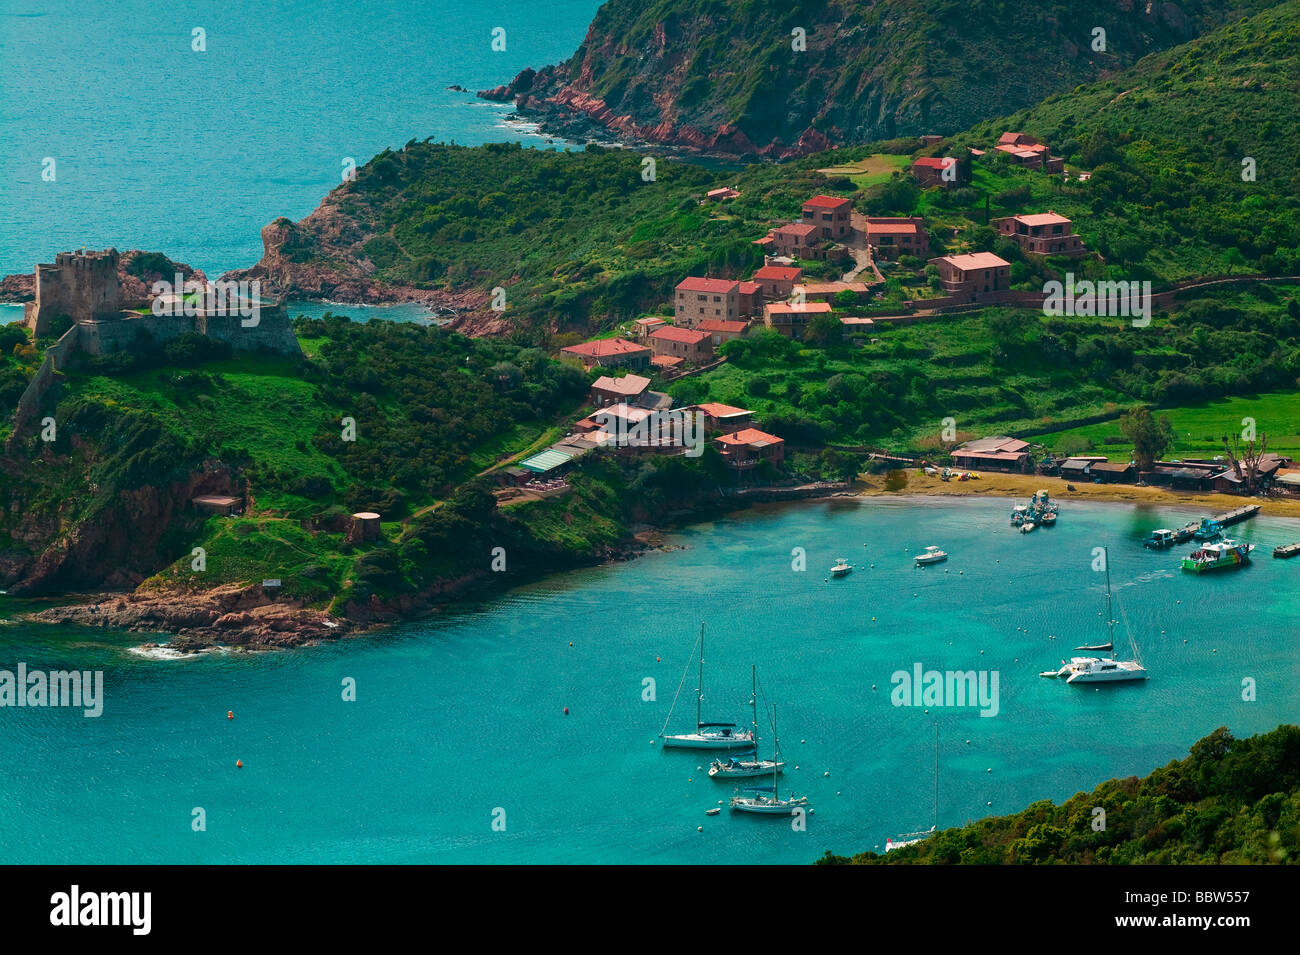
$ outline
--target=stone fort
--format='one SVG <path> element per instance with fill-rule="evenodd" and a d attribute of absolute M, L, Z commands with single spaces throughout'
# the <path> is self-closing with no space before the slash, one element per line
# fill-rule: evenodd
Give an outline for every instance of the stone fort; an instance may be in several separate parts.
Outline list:
<path fill-rule="evenodd" d="M 135 308 L 124 308 L 118 277 L 119 252 L 113 249 L 57 253 L 54 263 L 35 266 L 35 300 L 25 305 L 24 322 L 36 337 L 50 334 L 56 320 L 64 316 L 72 325 L 49 350 L 57 364 L 63 365 L 76 352 L 100 356 L 134 348 L 138 332 L 145 331 L 159 344 L 189 333 L 198 333 L 230 344 L 236 351 L 265 351 L 301 357 L 301 352 L 286 311 L 280 303 L 258 303 L 256 325 L 246 326 L 239 311 L 221 307 L 178 307 L 173 314 L 154 314 L 146 302 L 134 303 Z M 181 296 L 167 296 L 179 306 Z"/>

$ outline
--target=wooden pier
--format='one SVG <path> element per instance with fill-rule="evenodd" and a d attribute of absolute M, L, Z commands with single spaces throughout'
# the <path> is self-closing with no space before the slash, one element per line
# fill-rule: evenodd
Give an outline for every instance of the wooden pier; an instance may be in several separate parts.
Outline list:
<path fill-rule="evenodd" d="M 1257 504 L 1244 505 L 1226 513 L 1218 515 L 1213 519 L 1225 527 L 1248 519 L 1256 515 L 1261 509 L 1261 505 Z"/>

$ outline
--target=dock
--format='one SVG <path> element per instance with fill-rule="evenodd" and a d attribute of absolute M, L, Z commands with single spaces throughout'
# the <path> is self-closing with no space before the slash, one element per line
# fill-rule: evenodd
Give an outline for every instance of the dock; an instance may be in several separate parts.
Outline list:
<path fill-rule="evenodd" d="M 1244 505 L 1226 513 L 1218 515 L 1214 518 L 1218 523 L 1225 527 L 1248 519 L 1255 516 L 1261 509 L 1261 505 L 1257 504 Z"/>
<path fill-rule="evenodd" d="M 1300 543 L 1294 543 L 1286 545 L 1279 545 L 1273 549 L 1272 556 L 1275 558 L 1286 559 L 1300 554 Z"/>

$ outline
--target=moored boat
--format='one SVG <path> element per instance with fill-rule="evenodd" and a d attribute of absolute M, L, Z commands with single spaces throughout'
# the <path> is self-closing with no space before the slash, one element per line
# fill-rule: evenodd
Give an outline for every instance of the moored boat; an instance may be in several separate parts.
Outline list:
<path fill-rule="evenodd" d="M 917 566 L 921 566 L 938 563 L 947 560 L 948 554 L 936 546 L 931 545 L 926 547 L 923 553 L 916 555 L 914 559 Z"/>
<path fill-rule="evenodd" d="M 830 572 L 832 577 L 843 577 L 850 573 L 853 569 L 852 565 L 847 562 L 846 558 L 841 557 L 837 559 L 836 564 L 832 567 Z"/>
<path fill-rule="evenodd" d="M 1240 567 L 1249 562 L 1253 545 L 1228 539 L 1216 543 L 1208 544 L 1194 551 L 1182 560 L 1181 565 L 1183 570 L 1198 574 L 1216 570 Z"/>
<path fill-rule="evenodd" d="M 664 747 L 703 749 L 743 749 L 755 746 L 753 732 L 738 731 L 735 723 L 702 722 L 704 643 L 704 629 L 702 624 L 698 640 L 699 652 L 699 664 L 697 688 L 697 727 L 694 733 L 665 735 L 665 731 L 673 713 L 677 701 L 675 697 L 660 734 Z M 683 685 L 687 676 L 684 672 Z M 679 685 L 678 696 L 682 689 Z"/>
<path fill-rule="evenodd" d="M 1148 673 L 1139 661 L 1136 644 L 1127 628 L 1126 619 L 1126 630 L 1133 656 L 1133 660 L 1118 660 L 1111 656 L 1097 657 L 1073 657 L 1067 662 L 1063 662 L 1059 669 L 1041 672 L 1040 676 L 1050 678 L 1065 677 L 1067 683 L 1092 683 L 1143 680 L 1148 679 Z M 1103 547 L 1103 558 L 1106 572 L 1107 623 L 1109 638 L 1106 643 L 1096 646 L 1100 650 L 1110 650 L 1113 646 L 1114 619 L 1112 609 L 1112 593 L 1110 584 L 1108 551 Z M 1077 649 L 1094 650 L 1090 645 Z"/>

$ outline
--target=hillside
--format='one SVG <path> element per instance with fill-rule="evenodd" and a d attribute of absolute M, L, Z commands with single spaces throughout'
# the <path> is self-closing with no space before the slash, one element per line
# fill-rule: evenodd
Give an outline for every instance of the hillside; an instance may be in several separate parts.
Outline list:
<path fill-rule="evenodd" d="M 1024 4 L 1002 0 L 875 0 L 821 0 L 793 3 L 770 0 L 653 0 L 610 0 L 599 9 L 582 44 L 567 62 L 537 70 L 525 70 L 510 83 L 479 95 L 516 102 L 520 114 L 543 121 L 546 129 L 572 137 L 610 137 L 687 147 L 715 153 L 786 158 L 840 145 L 930 133 L 952 134 L 983 118 L 1010 112 L 1132 64 L 1145 54 L 1177 44 L 1268 4 L 1254 0 L 1217 4 L 1193 0 L 1181 3 L 1096 0 Z M 1093 29 L 1105 29 L 1105 50 L 1093 49 Z M 793 50 L 795 28 L 805 31 L 807 49 Z"/>
<path fill-rule="evenodd" d="M 1270 732 L 1237 741 L 1223 726 L 1193 745 L 1187 759 L 1173 761 L 1144 778 L 1113 779 L 1058 806 L 1044 799 L 1011 816 L 990 817 L 962 827 L 944 830 L 915 845 L 886 854 L 867 852 L 848 858 L 827 853 L 817 864 L 1000 864 L 1229 865 L 1294 863 L 1300 848 L 1300 727 L 1285 724 Z M 1104 829 L 1096 830 L 1097 807 L 1104 810 Z"/>

